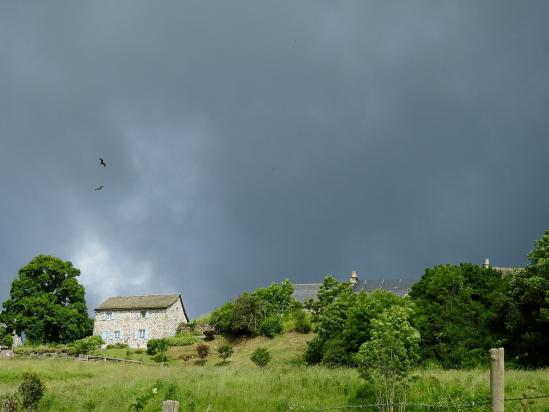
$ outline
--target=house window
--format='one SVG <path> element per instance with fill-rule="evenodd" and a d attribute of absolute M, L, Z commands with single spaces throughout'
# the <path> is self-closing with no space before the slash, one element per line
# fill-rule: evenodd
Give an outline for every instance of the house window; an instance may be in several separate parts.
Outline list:
<path fill-rule="evenodd" d="M 120 331 L 114 331 L 114 339 L 120 339 Z"/>
<path fill-rule="evenodd" d="M 146 335 L 146 333 L 145 329 L 141 329 L 138 331 L 138 335 L 140 339 L 145 339 Z"/>
<path fill-rule="evenodd" d="M 141 311 L 140 313 L 140 317 L 143 318 L 147 318 L 147 311 Z"/>
<path fill-rule="evenodd" d="M 112 312 L 107 312 L 106 315 L 106 320 L 111 320 L 113 319 L 113 315 Z"/>

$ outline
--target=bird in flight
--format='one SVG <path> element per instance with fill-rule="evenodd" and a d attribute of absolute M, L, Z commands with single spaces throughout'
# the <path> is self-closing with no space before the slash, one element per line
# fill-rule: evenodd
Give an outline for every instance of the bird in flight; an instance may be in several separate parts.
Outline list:
<path fill-rule="evenodd" d="M 100 186 L 94 189 L 96 191 L 102 190 L 104 186 Z"/>
<path fill-rule="evenodd" d="M 106 164 L 104 160 L 105 159 L 99 158 L 100 162 L 100 165 L 104 167 L 106 167 Z"/>

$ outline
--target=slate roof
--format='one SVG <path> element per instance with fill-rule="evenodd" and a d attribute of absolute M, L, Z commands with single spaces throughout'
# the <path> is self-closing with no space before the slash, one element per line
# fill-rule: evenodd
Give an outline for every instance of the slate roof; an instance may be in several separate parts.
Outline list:
<path fill-rule="evenodd" d="M 407 295 L 411 287 L 417 280 L 403 279 L 378 279 L 376 280 L 369 279 L 365 280 L 359 280 L 354 288 L 355 292 L 366 291 L 372 291 L 378 289 L 390 291 L 400 296 L 404 296 Z M 321 283 L 311 283 L 309 284 L 292 284 L 294 288 L 293 298 L 303 303 L 307 299 L 315 299 Z"/>
<path fill-rule="evenodd" d="M 133 296 L 125 296 L 111 297 L 107 299 L 94 310 L 110 310 L 155 309 L 163 309 L 169 307 L 179 299 L 181 299 L 181 294 L 170 294 L 168 295 L 155 295 Z"/>
<path fill-rule="evenodd" d="M 515 272 L 516 272 L 524 270 L 524 268 L 520 268 L 504 267 L 491 267 L 491 268 L 500 272 L 501 272 L 503 277 L 513 274 Z"/>
<path fill-rule="evenodd" d="M 294 288 L 293 297 L 300 302 L 304 303 L 306 299 L 315 299 L 319 288 L 322 283 L 313 283 L 311 284 L 292 284 L 293 288 Z"/>
<path fill-rule="evenodd" d="M 392 292 L 400 296 L 404 296 L 408 294 L 409 291 L 412 286 L 417 280 L 407 279 L 368 279 L 366 280 L 360 280 L 355 286 L 354 290 L 357 292 L 363 291 L 384 290 Z"/>

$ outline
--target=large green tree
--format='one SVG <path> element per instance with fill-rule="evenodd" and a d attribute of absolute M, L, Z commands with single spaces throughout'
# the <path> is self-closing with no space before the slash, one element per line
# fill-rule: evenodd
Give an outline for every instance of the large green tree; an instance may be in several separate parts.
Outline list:
<path fill-rule="evenodd" d="M 400 297 L 388 291 L 378 290 L 371 292 L 365 292 L 355 293 L 350 282 L 340 282 L 331 276 L 327 276 L 320 287 L 316 300 L 307 302 L 307 306 L 313 311 L 313 320 L 316 326 L 317 336 L 308 343 L 305 359 L 309 364 L 322 363 L 329 366 L 344 365 L 353 365 L 355 361 L 354 357 L 363 343 L 371 339 L 372 321 L 378 317 L 383 311 L 393 306 L 411 307 L 408 299 Z"/>
<path fill-rule="evenodd" d="M 508 294 L 510 299 L 506 322 L 507 338 L 509 349 L 519 362 L 528 366 L 549 366 L 549 360 L 549 231 L 545 231 L 544 235 L 535 243 L 535 247 L 528 256 L 530 262 L 523 271 L 519 271 L 510 277 Z"/>
<path fill-rule="evenodd" d="M 0 315 L 0 321 L 5 323 L 9 329 L 13 329 L 20 333 L 24 331 L 27 338 L 33 343 L 64 343 L 85 337 L 91 333 L 91 323 L 87 313 L 85 298 L 85 288 L 77 281 L 80 271 L 69 262 L 52 256 L 38 255 L 18 271 L 18 275 L 11 285 L 10 298 L 3 303 L 3 309 Z"/>
<path fill-rule="evenodd" d="M 501 330 L 502 318 L 501 309 L 506 300 L 506 286 L 501 273 L 490 268 L 484 268 L 477 265 L 465 263 L 458 265 L 441 265 L 426 269 L 424 275 L 411 289 L 410 295 L 416 305 L 415 323 L 422 337 L 421 344 L 423 359 L 434 359 L 449 368 L 472 367 L 484 362 L 489 348 L 501 343 Z"/>

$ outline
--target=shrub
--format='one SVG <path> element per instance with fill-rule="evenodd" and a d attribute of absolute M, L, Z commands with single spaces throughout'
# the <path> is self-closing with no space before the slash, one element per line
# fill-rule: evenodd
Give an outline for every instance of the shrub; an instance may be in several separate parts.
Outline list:
<path fill-rule="evenodd" d="M 198 344 L 196 348 L 197 352 L 198 355 L 201 360 L 204 361 L 208 355 L 209 351 L 209 347 L 207 344 L 201 343 L 202 344 Z"/>
<path fill-rule="evenodd" d="M 13 339 L 12 335 L 8 332 L 8 330 L 2 327 L 0 327 L 0 346 L 11 347 L 13 343 Z"/>
<path fill-rule="evenodd" d="M 200 340 L 198 337 L 190 335 L 178 335 L 180 336 L 175 336 L 167 338 L 166 339 L 168 346 L 172 347 L 173 346 L 188 346 L 196 343 Z"/>
<path fill-rule="evenodd" d="M 282 333 L 283 327 L 281 316 L 276 316 L 271 316 L 266 318 L 261 322 L 259 330 L 261 334 L 271 338 Z"/>
<path fill-rule="evenodd" d="M 306 351 L 304 357 L 307 364 L 311 365 L 320 363 L 323 357 L 324 341 L 317 335 L 315 338 L 308 342 Z"/>
<path fill-rule="evenodd" d="M 481 365 L 486 362 L 486 354 L 490 348 L 500 344 L 501 333 L 506 327 L 503 317 L 509 304 L 505 296 L 505 292 L 507 280 L 501 278 L 501 273 L 491 268 L 484 268 L 476 265 L 464 263 L 459 265 L 440 265 L 426 269 L 421 279 L 411 288 L 410 295 L 416 306 L 414 322 L 422 337 L 420 347 L 423 359 L 433 359 L 446 368 L 461 368 Z M 517 337 L 516 341 L 523 341 L 522 337 Z"/>
<path fill-rule="evenodd" d="M 257 366 L 261 367 L 265 367 L 270 361 L 271 360 L 271 356 L 269 352 L 266 348 L 257 348 L 252 354 L 250 358 Z"/>
<path fill-rule="evenodd" d="M 115 344 L 109 344 L 105 347 L 108 349 L 123 349 L 128 348 L 128 345 L 126 344 L 121 343 L 117 343 Z"/>
<path fill-rule="evenodd" d="M 218 348 L 217 350 L 220 357 L 222 359 L 225 361 L 230 358 L 233 353 L 233 347 L 227 344 L 224 344 L 219 347 Z"/>
<path fill-rule="evenodd" d="M 196 321 L 193 320 L 192 322 L 181 322 L 178 326 L 176 330 L 176 335 L 194 334 L 196 330 L 197 325 Z"/>
<path fill-rule="evenodd" d="M 233 332 L 234 305 L 233 303 L 229 302 L 223 305 L 219 308 L 214 310 L 211 315 L 210 320 L 210 324 L 220 333 L 224 333 L 228 334 Z"/>
<path fill-rule="evenodd" d="M 88 353 L 93 350 L 99 349 L 104 342 L 100 336 L 88 336 L 88 337 L 72 342 L 71 346 L 72 350 L 70 351 L 76 354 L 84 354 Z"/>
<path fill-rule="evenodd" d="M 162 352 L 158 352 L 155 356 L 154 355 L 151 359 L 157 363 L 166 362 L 168 358 L 167 359 L 166 352 L 164 351 L 160 351 Z"/>
<path fill-rule="evenodd" d="M 0 409 L 4 412 L 17 412 L 18 406 L 18 402 L 17 395 L 13 394 L 6 394 L 8 395 L 0 396 Z"/>
<path fill-rule="evenodd" d="M 382 404 L 404 403 L 407 398 L 407 393 L 411 379 L 411 372 L 419 360 L 419 348 L 420 334 L 411 324 L 412 308 L 393 306 L 384 311 L 377 319 L 372 320 L 372 338 L 361 345 L 359 352 L 355 356 L 359 369 L 360 376 L 365 379 L 367 383 L 371 384 L 376 394 L 377 403 Z"/>
<path fill-rule="evenodd" d="M 21 396 L 22 401 L 24 408 L 30 410 L 34 410 L 37 406 L 44 393 L 45 389 L 43 384 L 37 374 L 33 373 L 23 373 L 23 382 L 19 385 L 18 391 Z"/>
<path fill-rule="evenodd" d="M 168 340 L 166 339 L 150 339 L 147 343 L 147 354 L 151 355 L 155 355 L 158 352 L 166 352 L 168 348 Z"/>
<path fill-rule="evenodd" d="M 346 344 L 344 340 L 339 338 L 335 338 L 326 342 L 323 349 L 323 353 L 321 363 L 326 366 L 331 367 L 350 364 L 349 354 L 347 351 Z"/>
<path fill-rule="evenodd" d="M 293 319 L 294 317 L 295 325 L 295 330 L 300 333 L 306 333 L 310 332 L 311 328 L 311 322 L 306 312 L 302 309 L 297 309 L 299 310 L 295 310 L 292 314 Z"/>
<path fill-rule="evenodd" d="M 203 335 L 205 336 L 205 340 L 210 341 L 214 339 L 215 335 L 215 329 L 210 326 L 206 326 L 203 330 Z"/>

